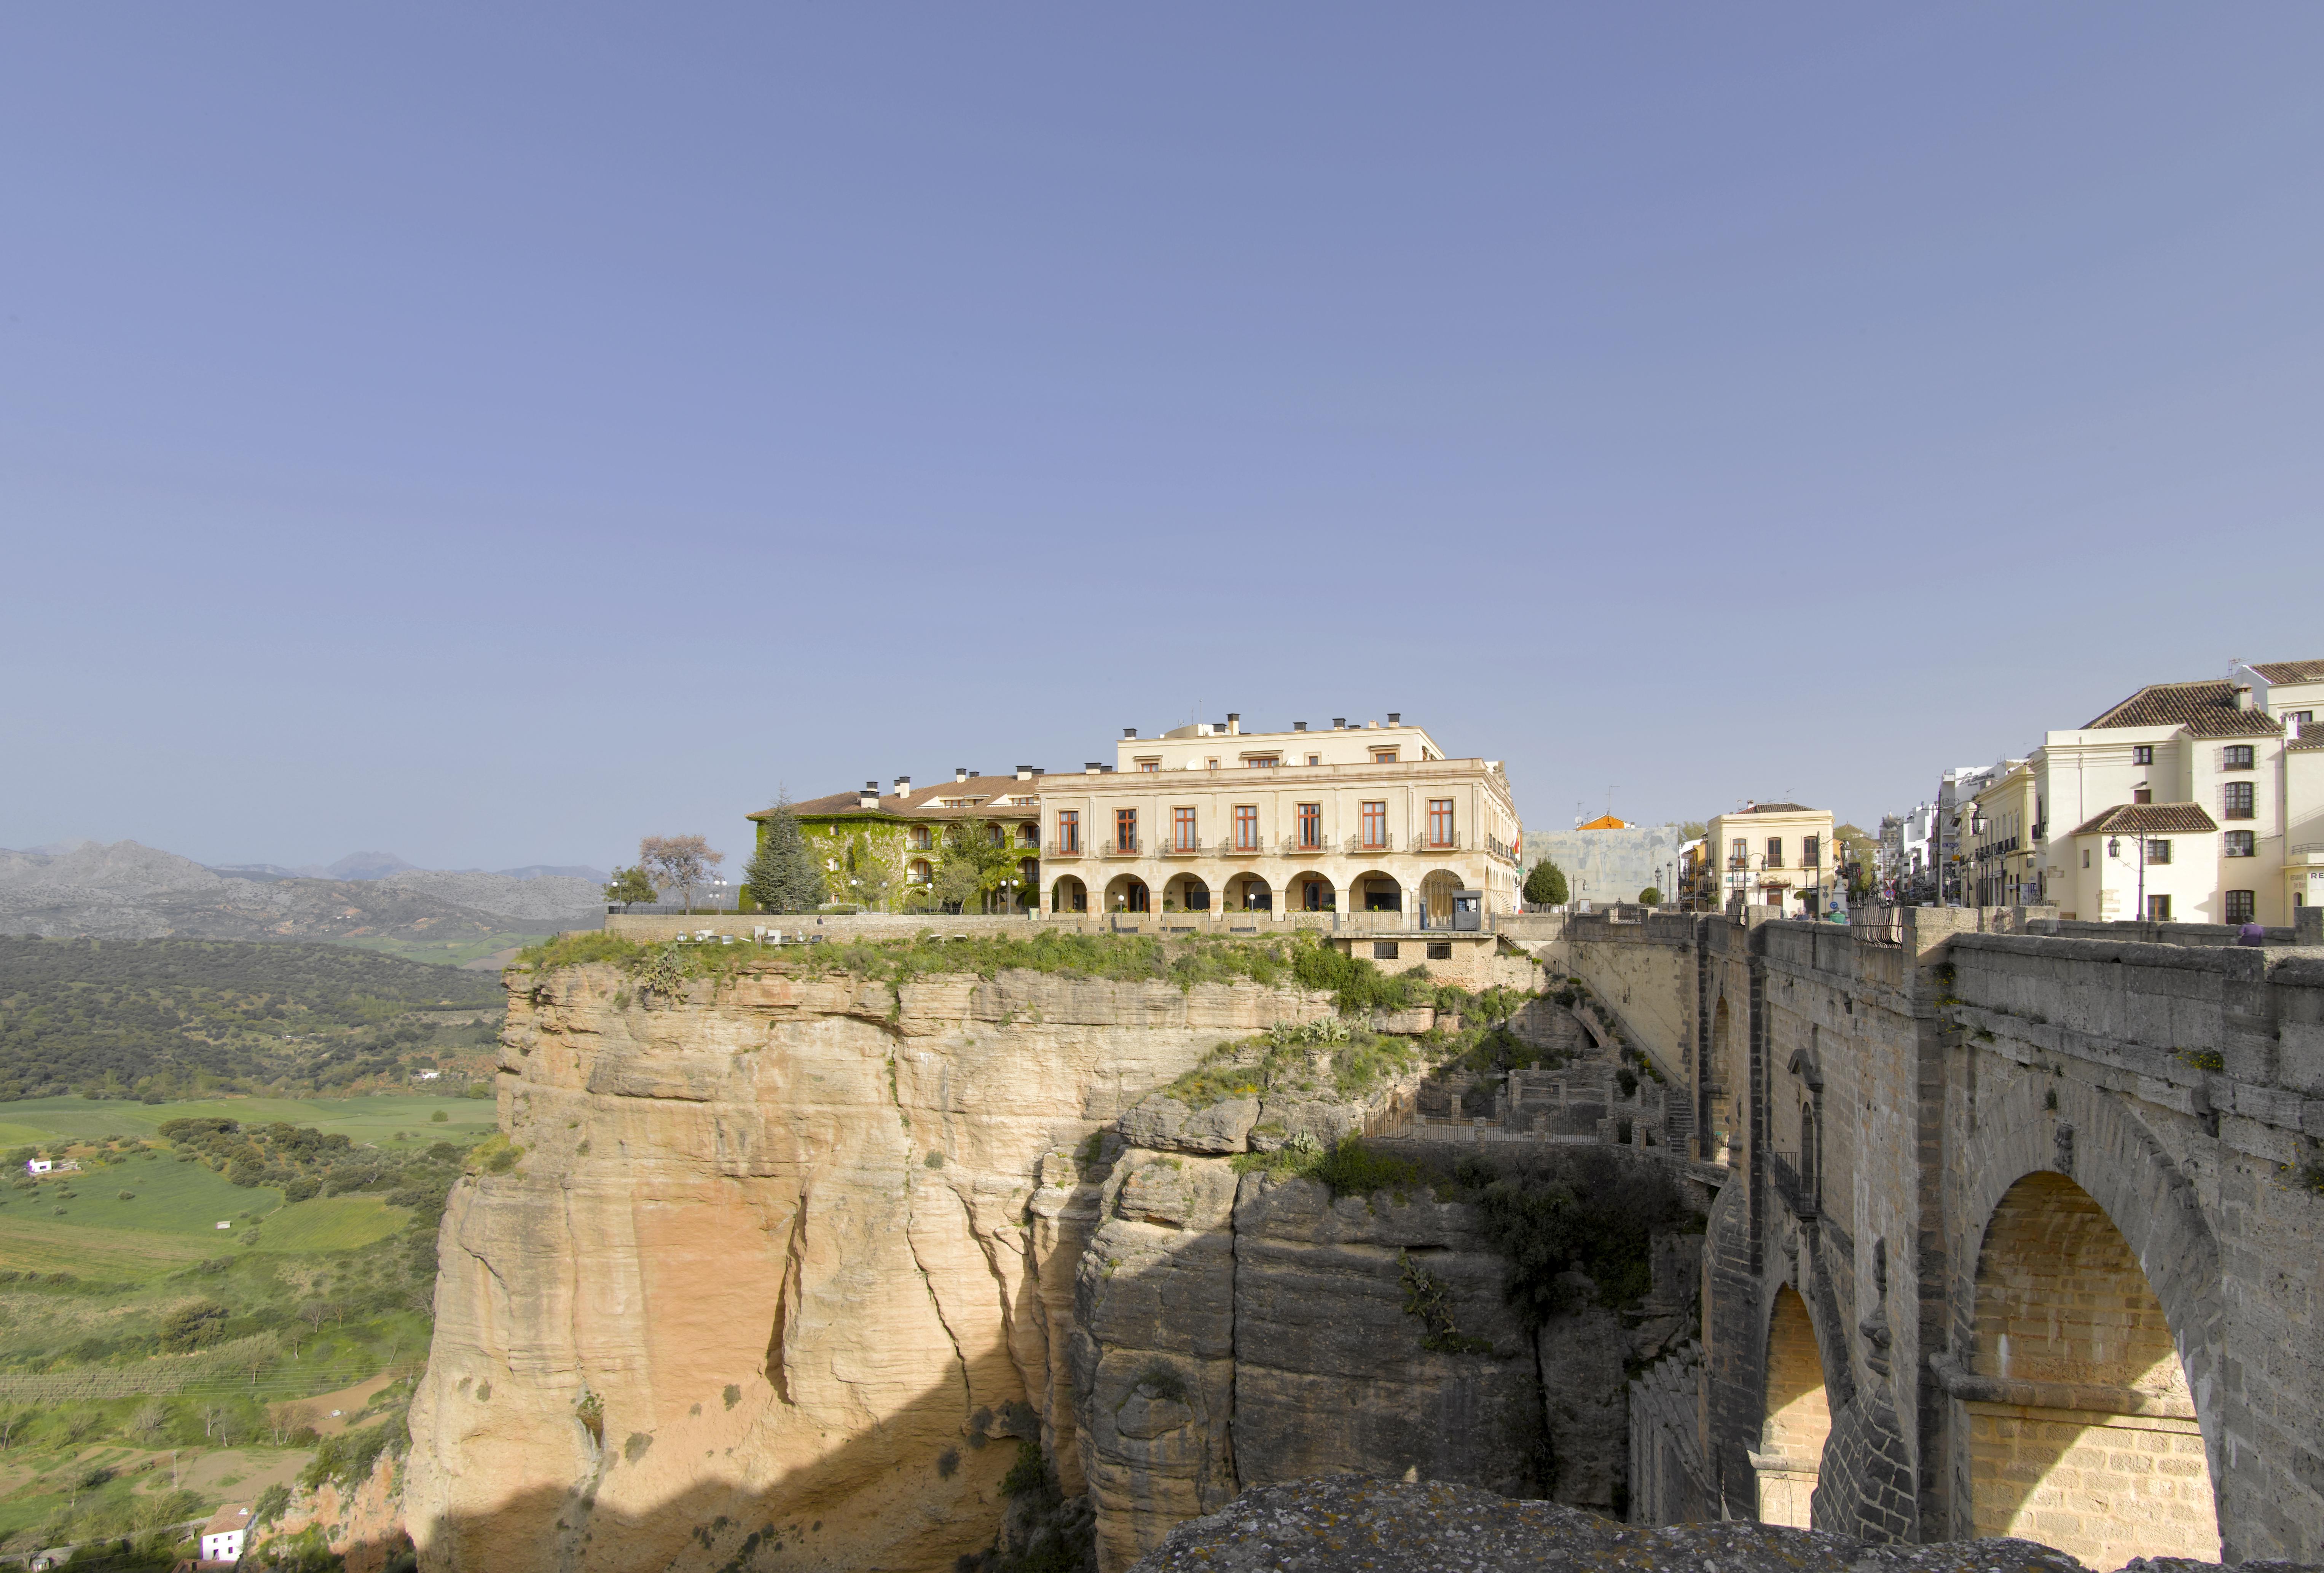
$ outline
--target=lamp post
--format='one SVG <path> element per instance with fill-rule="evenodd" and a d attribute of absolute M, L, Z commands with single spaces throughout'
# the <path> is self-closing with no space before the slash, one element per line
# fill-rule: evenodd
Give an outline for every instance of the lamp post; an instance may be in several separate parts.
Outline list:
<path fill-rule="evenodd" d="M 2144 874 L 2147 858 L 2147 839 L 2143 833 L 2135 836 L 2138 849 L 2137 866 L 2137 906 L 2134 920 L 2144 923 L 2146 920 L 2146 900 L 2144 891 Z M 2121 837 L 2117 834 L 2109 837 L 2107 844 L 2107 856 L 2118 859 L 2121 856 Z"/>

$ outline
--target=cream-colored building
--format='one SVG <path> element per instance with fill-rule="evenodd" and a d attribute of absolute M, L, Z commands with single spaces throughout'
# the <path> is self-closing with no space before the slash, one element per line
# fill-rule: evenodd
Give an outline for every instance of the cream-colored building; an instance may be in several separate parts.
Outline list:
<path fill-rule="evenodd" d="M 2147 685 L 2079 728 L 2050 732 L 2020 771 L 1981 795 L 1993 843 L 2009 840 L 1997 830 L 1997 810 L 2030 815 L 2026 828 L 1978 868 L 2002 868 L 2000 904 L 2049 902 L 2067 915 L 2098 921 L 2150 916 L 2121 878 L 2124 869 L 2103 862 L 2105 842 L 2120 842 L 2135 876 L 2139 838 L 2104 816 L 2117 806 L 2192 807 L 2212 826 L 2204 831 L 2184 813 L 2172 819 L 2170 873 L 2148 894 L 2166 896 L 2172 921 L 2291 925 L 2296 908 L 2324 896 L 2324 736 L 2313 728 L 2324 703 L 2324 661 L 2235 664 L 2227 679 Z"/>
<path fill-rule="evenodd" d="M 1081 774 L 1041 777 L 1043 911 L 1404 911 L 1417 927 L 1452 927 L 1456 891 L 1480 892 L 1485 911 L 1515 911 L 1520 886 L 1518 817 L 1499 761 L 1448 757 L 1426 730 L 1390 714 L 1386 723 L 1334 721 L 1329 729 L 1246 734 L 1237 715 L 1145 738 L 1127 728 L 1112 766 L 1093 762 Z"/>
<path fill-rule="evenodd" d="M 1742 810 L 1716 817 L 1708 823 L 1705 843 L 1708 865 L 1722 905 L 1766 904 L 1813 916 L 1817 892 L 1830 892 L 1836 884 L 1832 812 L 1782 802 L 1748 804 Z"/>
<path fill-rule="evenodd" d="M 2032 761 L 2015 761 L 2001 778 L 1977 792 L 1967 805 L 1959 837 L 1963 851 L 1969 905 L 1984 906 L 2040 904 L 2043 883 L 2035 831 L 2043 828 L 2040 790 Z"/>

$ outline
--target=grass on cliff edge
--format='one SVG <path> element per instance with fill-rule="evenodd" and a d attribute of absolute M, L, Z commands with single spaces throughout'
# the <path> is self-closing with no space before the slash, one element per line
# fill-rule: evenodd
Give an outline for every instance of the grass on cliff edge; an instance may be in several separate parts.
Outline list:
<path fill-rule="evenodd" d="M 1331 993 L 1341 1013 L 1352 1015 L 1425 1005 L 1465 1012 L 1483 1004 L 1489 1015 L 1504 1016 L 1526 996 L 1499 989 L 1480 996 L 1431 981 L 1424 967 L 1390 976 L 1367 959 L 1342 954 L 1307 931 L 1257 941 L 1196 935 L 1165 940 L 1144 935 L 1084 934 L 1046 930 L 1027 938 L 976 936 L 951 939 L 928 930 L 907 940 L 866 940 L 769 952 L 755 945 L 643 944 L 604 932 L 561 935 L 520 952 L 512 967 L 537 972 L 593 962 L 612 962 L 650 985 L 657 978 L 727 977 L 767 962 L 806 975 L 840 972 L 899 985 L 926 976 L 967 974 L 990 978 L 1011 969 L 1114 981 L 1167 981 L 1187 989 L 1199 983 L 1248 980 L 1265 985 L 1293 985 Z"/>

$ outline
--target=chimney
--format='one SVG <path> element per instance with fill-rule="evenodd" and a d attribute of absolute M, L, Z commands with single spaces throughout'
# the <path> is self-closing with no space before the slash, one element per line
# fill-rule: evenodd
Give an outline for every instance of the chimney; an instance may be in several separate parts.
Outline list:
<path fill-rule="evenodd" d="M 895 781 L 895 794 L 899 797 L 908 797 L 912 790 L 911 778 L 908 775 L 899 775 Z"/>
<path fill-rule="evenodd" d="M 1134 726 L 1123 727 L 1123 736 L 1127 739 L 1135 739 L 1138 736 L 1138 728 Z"/>
<path fill-rule="evenodd" d="M 1015 771 L 1016 779 L 1021 782 L 1030 781 L 1037 773 L 1034 767 L 1028 764 L 1019 764 Z"/>
<path fill-rule="evenodd" d="M 955 784 L 967 782 L 971 773 L 967 766 L 955 766 Z"/>
<path fill-rule="evenodd" d="M 1084 768 L 1085 774 L 1094 774 L 1099 773 L 1105 768 L 1101 762 L 1092 761 L 1093 762 L 1086 762 Z"/>
<path fill-rule="evenodd" d="M 2253 689 L 2249 684 L 2238 684 L 2234 690 L 2236 709 L 2246 711 L 2253 709 Z"/>
<path fill-rule="evenodd" d="M 1295 732 L 1305 732 L 1307 728 L 1308 723 L 1304 720 L 1295 721 L 1293 727 Z"/>
<path fill-rule="evenodd" d="M 1400 712 L 1388 712 L 1388 724 L 1391 726 L 1400 726 Z"/>
<path fill-rule="evenodd" d="M 1346 717 L 1334 717 L 1333 723 L 1333 729 L 1345 729 L 1347 726 Z"/>
<path fill-rule="evenodd" d="M 880 795 L 875 779 L 865 782 L 862 791 L 859 794 L 859 807 L 864 809 L 874 809 L 879 806 Z"/>
<path fill-rule="evenodd" d="M 1230 735 L 1240 735 L 1240 713 L 1229 712 L 1227 719 L 1227 729 Z"/>

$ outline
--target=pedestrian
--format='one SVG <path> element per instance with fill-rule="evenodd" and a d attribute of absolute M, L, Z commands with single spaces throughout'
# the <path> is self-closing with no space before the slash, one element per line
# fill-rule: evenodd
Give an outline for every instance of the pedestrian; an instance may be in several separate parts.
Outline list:
<path fill-rule="evenodd" d="M 2243 924 L 2239 930 L 2236 942 L 2239 947 L 2262 948 L 2265 943 L 2265 933 L 2262 925 L 2255 920 Z"/>

